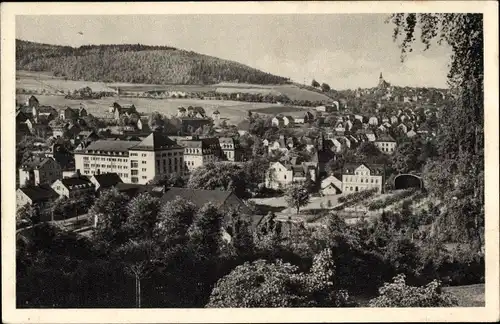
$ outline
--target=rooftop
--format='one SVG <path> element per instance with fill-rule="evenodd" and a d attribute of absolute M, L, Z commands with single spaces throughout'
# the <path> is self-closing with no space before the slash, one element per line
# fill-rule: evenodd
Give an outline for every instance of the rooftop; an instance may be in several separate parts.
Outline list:
<path fill-rule="evenodd" d="M 59 195 L 48 185 L 41 185 L 37 186 L 29 186 L 22 188 L 17 189 L 22 192 L 32 200 L 32 202 L 42 201 L 50 199 L 54 199 L 58 197 Z"/>
<path fill-rule="evenodd" d="M 83 150 L 87 153 L 91 153 L 94 151 L 121 152 L 128 152 L 129 149 L 141 143 L 142 142 L 136 141 L 112 140 L 97 140 L 89 145 Z"/>

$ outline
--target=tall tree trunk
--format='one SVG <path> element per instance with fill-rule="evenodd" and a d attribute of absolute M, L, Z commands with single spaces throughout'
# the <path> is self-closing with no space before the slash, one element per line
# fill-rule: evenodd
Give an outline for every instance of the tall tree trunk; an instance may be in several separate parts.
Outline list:
<path fill-rule="evenodd" d="M 137 293 L 138 297 L 138 308 L 141 308 L 141 281 L 139 277 L 138 279 L 138 295 Z"/>

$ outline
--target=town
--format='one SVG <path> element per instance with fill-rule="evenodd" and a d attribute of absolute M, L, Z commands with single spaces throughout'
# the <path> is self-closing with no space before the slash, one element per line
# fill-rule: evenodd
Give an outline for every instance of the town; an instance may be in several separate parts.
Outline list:
<path fill-rule="evenodd" d="M 371 87 L 337 90 L 324 81 L 296 82 L 231 62 L 163 46 L 127 45 L 92 45 L 73 48 L 16 40 L 18 59 L 15 102 L 16 154 L 17 307 L 113 307 L 181 308 L 198 307 L 439 307 L 484 305 L 484 166 L 482 104 L 480 95 L 449 88 L 400 86 L 381 71 L 372 74 Z M 90 63 L 98 55 L 97 65 L 116 55 L 113 67 L 100 70 Z M 145 72 L 130 72 L 126 59 L 143 68 Z M 397 28 L 406 28 L 400 19 L 393 18 Z M 476 58 L 470 58 L 478 69 L 483 68 Z M 483 296 L 472 300 L 471 294 Z"/>

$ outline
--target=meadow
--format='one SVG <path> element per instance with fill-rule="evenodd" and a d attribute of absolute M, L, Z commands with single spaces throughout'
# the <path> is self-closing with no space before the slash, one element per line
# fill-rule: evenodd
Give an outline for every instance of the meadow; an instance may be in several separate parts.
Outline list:
<path fill-rule="evenodd" d="M 66 80 L 62 77 L 57 77 L 48 72 L 16 71 L 16 88 L 41 93 L 36 95 L 42 105 L 52 106 L 57 109 L 68 107 L 76 107 L 85 106 L 89 112 L 97 117 L 109 117 L 108 108 L 114 101 L 123 105 L 134 104 L 142 114 L 149 114 L 156 111 L 168 116 L 176 115 L 178 107 L 197 106 L 203 107 L 209 116 L 217 109 L 221 114 L 221 118 L 227 119 L 229 123 L 237 124 L 246 117 L 249 111 L 270 115 L 281 114 L 299 114 L 309 108 L 293 106 L 285 106 L 278 104 L 224 100 L 178 99 L 171 98 L 165 99 L 128 97 L 123 96 L 108 97 L 96 100 L 74 100 L 64 98 L 64 94 L 85 87 L 89 87 L 94 91 L 105 91 L 112 92 L 119 88 L 124 91 L 168 91 L 205 92 L 223 89 L 223 92 L 263 93 L 282 94 L 286 95 L 293 100 L 328 100 L 328 96 L 291 85 L 263 85 L 232 83 L 223 83 L 212 85 L 165 85 L 97 82 Z M 16 94 L 17 100 L 21 102 L 25 101 L 29 94 Z"/>

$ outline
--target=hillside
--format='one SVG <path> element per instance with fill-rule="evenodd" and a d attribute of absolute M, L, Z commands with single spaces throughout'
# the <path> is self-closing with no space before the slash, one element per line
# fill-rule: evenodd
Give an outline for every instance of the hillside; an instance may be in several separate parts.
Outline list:
<path fill-rule="evenodd" d="M 288 79 L 267 73 L 236 62 L 231 61 L 165 46 L 127 45 L 97 45 L 75 47 L 51 45 L 20 40 L 16 40 L 16 70 L 52 72 L 55 76 L 62 76 L 72 80 L 79 80 L 109 82 L 121 82 L 155 84 L 212 84 L 220 82 L 240 82 L 256 84 L 281 84 L 288 83 Z"/>

